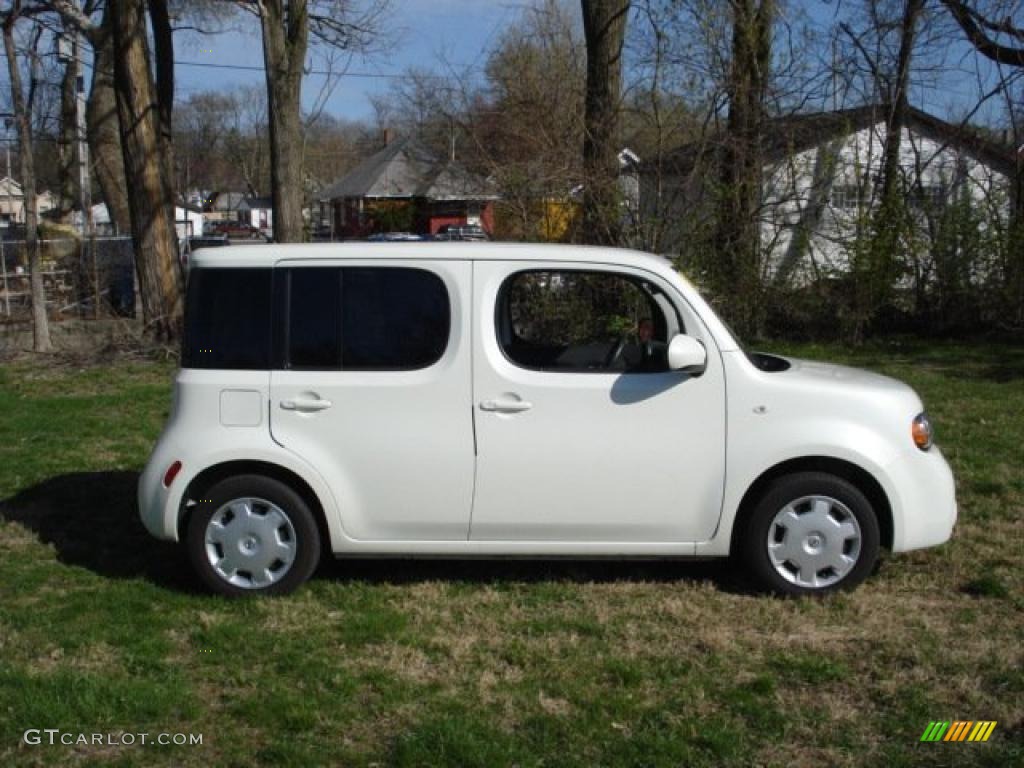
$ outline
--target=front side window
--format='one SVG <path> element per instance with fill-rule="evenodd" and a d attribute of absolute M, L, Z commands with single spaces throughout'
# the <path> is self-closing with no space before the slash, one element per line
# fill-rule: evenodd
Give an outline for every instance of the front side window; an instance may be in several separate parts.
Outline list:
<path fill-rule="evenodd" d="M 191 270 L 187 287 L 182 357 L 182 368 L 266 370 L 269 366 L 271 326 L 271 269 L 231 269 L 203 268 Z"/>
<path fill-rule="evenodd" d="M 683 331 L 683 325 L 675 308 L 660 289 L 648 281 L 615 273 L 567 270 L 556 271 L 539 270 L 516 273 L 508 278 L 500 293 L 496 318 L 500 345 L 509 360 L 522 367 L 546 371 L 655 373 L 667 371 L 667 345 L 672 336 Z"/>
<path fill-rule="evenodd" d="M 440 359 L 447 346 L 450 333 L 451 311 L 448 293 L 443 281 L 434 273 L 421 269 L 393 267 L 305 267 L 279 270 L 286 283 L 285 299 L 287 323 L 285 364 L 290 368 L 321 370 L 410 370 L 428 367 Z"/>

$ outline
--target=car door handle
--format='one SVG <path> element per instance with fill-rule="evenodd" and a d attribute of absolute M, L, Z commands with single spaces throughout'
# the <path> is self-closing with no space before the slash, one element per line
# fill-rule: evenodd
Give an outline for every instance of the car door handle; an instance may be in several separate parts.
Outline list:
<path fill-rule="evenodd" d="M 529 410 L 533 407 L 532 403 L 521 400 L 499 399 L 483 400 L 480 404 L 480 410 L 503 413 L 514 413 L 523 412 Z"/>
<path fill-rule="evenodd" d="M 280 401 L 280 407 L 285 410 L 289 410 L 301 412 L 312 412 L 321 411 L 331 407 L 333 402 L 323 399 L 294 398 Z"/>

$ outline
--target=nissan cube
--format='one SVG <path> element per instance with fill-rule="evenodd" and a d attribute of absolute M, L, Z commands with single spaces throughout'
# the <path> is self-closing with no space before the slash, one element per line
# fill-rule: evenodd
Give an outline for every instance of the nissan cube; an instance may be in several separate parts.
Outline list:
<path fill-rule="evenodd" d="M 949 538 L 956 518 L 954 481 L 917 394 L 899 381 L 865 371 L 745 351 L 694 288 L 661 257 L 618 249 L 477 243 L 249 245 L 195 253 L 190 265 L 182 356 L 169 418 L 139 482 L 139 507 L 145 527 L 157 538 L 182 542 L 202 583 L 229 596 L 289 593 L 311 576 L 321 556 L 642 558 L 733 557 L 759 586 L 780 594 L 818 594 L 853 587 L 870 575 L 882 548 L 897 552 L 941 544 Z"/>

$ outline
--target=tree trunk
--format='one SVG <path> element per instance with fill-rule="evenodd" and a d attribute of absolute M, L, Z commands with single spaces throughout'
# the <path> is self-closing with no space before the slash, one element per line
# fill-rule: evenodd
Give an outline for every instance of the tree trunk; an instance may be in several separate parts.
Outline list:
<path fill-rule="evenodd" d="M 897 63 L 896 83 L 889 100 L 883 161 L 881 198 L 883 206 L 892 203 L 895 195 L 902 197 L 899 160 L 902 131 L 906 123 L 906 115 L 908 107 L 908 90 L 910 66 L 917 22 L 923 7 L 925 0 L 907 0 L 901 28 L 901 37 Z"/>
<path fill-rule="evenodd" d="M 582 6 L 587 56 L 583 158 L 584 177 L 582 238 L 586 243 L 615 246 L 621 239 L 621 196 L 618 184 L 619 171 L 618 142 L 621 89 L 622 53 L 630 1 L 626 0 L 582 0 Z"/>
<path fill-rule="evenodd" d="M 301 107 L 301 88 L 305 56 L 308 40 L 308 12 L 306 0 L 292 0 L 284 8 L 282 0 L 266 0 L 261 6 L 261 17 L 269 113 L 274 239 L 278 242 L 300 242 L 304 239 L 303 204 L 303 173 Z"/>
<path fill-rule="evenodd" d="M 114 52 L 111 9 L 107 4 L 101 25 L 89 34 L 94 57 L 91 86 L 86 112 L 88 136 L 92 165 L 111 219 L 118 233 L 131 233 L 131 222 L 114 83 Z"/>
<path fill-rule="evenodd" d="M 49 352 L 53 349 L 49 331 L 40 261 L 40 245 L 38 239 L 38 201 L 36 193 L 35 169 L 30 120 L 22 90 L 21 75 L 16 53 L 13 29 L 16 17 L 9 16 L 3 25 L 3 37 L 11 89 L 11 99 L 14 121 L 17 127 L 24 207 L 26 214 L 26 246 L 30 279 L 31 305 L 33 325 L 33 348 L 35 352 Z"/>
<path fill-rule="evenodd" d="M 133 0 L 110 0 L 114 46 L 115 89 L 136 262 L 147 329 L 162 341 L 172 341 L 180 335 L 182 315 L 182 273 L 177 249 L 170 181 L 165 178 L 166 164 L 162 155 L 157 96 L 150 67 L 145 11 Z"/>
<path fill-rule="evenodd" d="M 771 35 L 775 9 L 774 0 L 730 0 L 733 22 L 732 57 L 728 81 L 729 108 L 727 122 L 728 130 L 721 153 L 720 183 L 721 187 L 715 246 L 708 272 L 714 294 L 723 307 L 728 318 L 743 335 L 760 335 L 764 316 L 759 216 L 762 167 L 761 139 L 764 109 L 771 64 Z"/>
<path fill-rule="evenodd" d="M 60 89 L 60 125 L 58 149 L 58 171 L 60 187 L 58 202 L 58 216 L 62 222 L 66 222 L 79 199 L 78 189 L 77 138 L 77 80 L 80 74 L 78 59 L 81 53 L 76 41 L 72 46 L 72 58 L 65 63 Z M 65 25 L 63 34 L 68 34 L 69 28 Z"/>
<path fill-rule="evenodd" d="M 173 43 L 173 32 L 166 0 L 149 0 L 150 21 L 153 32 L 157 100 L 159 117 L 159 135 L 161 150 L 161 157 L 164 163 L 163 177 L 169 186 L 167 193 L 173 202 L 175 171 L 173 149 L 174 54 Z"/>
<path fill-rule="evenodd" d="M 895 82 L 888 95 L 888 105 L 883 152 L 879 201 L 872 218 L 872 237 L 867 253 L 867 261 L 855 276 L 856 314 L 852 340 L 857 344 L 861 342 L 872 317 L 890 301 L 891 292 L 898 278 L 900 254 L 904 252 L 903 237 L 912 223 L 908 218 L 909 212 L 906 199 L 907 187 L 903 182 L 900 158 L 903 129 L 906 123 L 910 67 L 917 23 L 926 0 L 906 0 L 900 32 L 900 41 Z"/>

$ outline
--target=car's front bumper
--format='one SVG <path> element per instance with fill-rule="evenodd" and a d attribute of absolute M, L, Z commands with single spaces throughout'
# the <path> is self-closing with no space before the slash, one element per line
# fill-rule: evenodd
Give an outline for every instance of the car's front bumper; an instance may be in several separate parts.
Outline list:
<path fill-rule="evenodd" d="M 934 546 L 949 540 L 957 517 L 954 475 L 938 447 L 934 447 L 925 453 L 915 448 L 903 452 L 886 467 L 886 473 L 893 485 L 891 502 L 893 507 L 893 551 L 898 552 Z"/>

